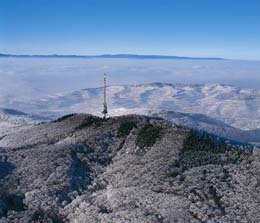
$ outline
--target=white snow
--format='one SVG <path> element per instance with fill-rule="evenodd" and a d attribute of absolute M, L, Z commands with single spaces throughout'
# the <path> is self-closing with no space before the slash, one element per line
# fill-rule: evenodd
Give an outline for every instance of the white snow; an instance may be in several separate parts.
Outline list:
<path fill-rule="evenodd" d="M 15 131 L 22 128 L 25 128 L 26 126 L 38 123 L 42 121 L 47 121 L 48 119 L 39 116 L 35 116 L 31 115 L 15 110 L 0 108 L 0 138 L 4 135 L 11 132 Z"/>
<path fill-rule="evenodd" d="M 260 81 L 260 61 L 238 61 L 228 60 L 218 61 L 196 60 L 156 60 L 112 59 L 82 59 L 26 58 L 0 58 L 0 107 L 16 109 L 31 114 L 35 114 L 47 117 L 57 117 L 64 114 L 84 112 L 99 115 L 102 109 L 103 89 L 95 86 L 102 86 L 102 72 L 108 72 L 108 81 L 112 86 L 108 86 L 108 107 L 110 115 L 119 115 L 129 113 L 144 114 L 157 111 L 170 111 L 204 115 L 211 119 L 218 120 L 234 128 L 245 130 L 254 130 L 260 128 Z M 2 128 L 6 125 L 2 119 Z M 195 123 L 189 119 L 189 123 Z M 153 84 L 146 83 L 157 82 Z"/>
<path fill-rule="evenodd" d="M 202 114 L 221 121 L 233 127 L 245 130 L 252 130 L 260 128 L 260 90 L 252 89 L 242 89 L 226 85 L 215 84 L 193 85 L 176 85 L 154 83 L 156 84 L 115 86 L 109 86 L 107 89 L 108 107 L 110 115 L 117 114 L 124 114 L 128 110 L 135 113 L 141 110 L 149 111 L 158 110 L 162 110 L 196 114 Z M 71 113 L 77 113 L 81 112 L 99 115 L 102 108 L 103 92 L 103 88 L 89 88 L 59 95 L 46 97 L 41 100 L 33 100 L 20 102 L 16 101 L 8 106 L 13 108 L 17 106 L 23 111 L 30 113 L 57 117 L 64 114 Z"/>

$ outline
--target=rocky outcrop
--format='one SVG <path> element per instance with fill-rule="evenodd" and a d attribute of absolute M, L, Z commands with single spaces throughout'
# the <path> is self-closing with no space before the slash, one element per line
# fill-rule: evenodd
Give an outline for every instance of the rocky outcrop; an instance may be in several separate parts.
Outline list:
<path fill-rule="evenodd" d="M 52 122 L 38 124 L 8 135 L 0 140 L 0 189 L 0 222 L 50 222 L 125 223 L 130 222 L 141 223 L 206 222 L 259 222 L 260 216 L 260 152 L 256 149 L 252 151 L 250 146 L 229 144 L 222 139 L 205 133 L 199 133 L 183 127 L 173 125 L 163 120 L 134 115 L 110 118 L 106 120 L 87 115 L 69 115 Z"/>

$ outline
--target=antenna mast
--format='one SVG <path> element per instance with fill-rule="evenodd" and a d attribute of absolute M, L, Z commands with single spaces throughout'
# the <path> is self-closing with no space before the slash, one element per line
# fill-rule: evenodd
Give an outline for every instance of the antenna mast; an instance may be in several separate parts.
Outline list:
<path fill-rule="evenodd" d="M 108 112 L 107 109 L 106 94 L 106 86 L 107 88 L 106 83 L 106 73 L 104 73 L 104 89 L 103 87 L 104 93 L 103 91 L 104 95 L 103 109 L 102 113 L 103 115 L 103 119 L 106 119 L 106 116 Z"/>

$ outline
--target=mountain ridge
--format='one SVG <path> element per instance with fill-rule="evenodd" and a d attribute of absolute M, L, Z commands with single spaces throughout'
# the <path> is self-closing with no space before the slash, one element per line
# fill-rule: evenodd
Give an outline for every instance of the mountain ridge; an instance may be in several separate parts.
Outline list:
<path fill-rule="evenodd" d="M 249 142 L 260 142 L 260 124 L 259 120 L 260 116 L 260 106 L 257 104 L 260 99 L 260 91 L 255 89 L 239 88 L 231 85 L 219 84 L 188 84 L 150 83 L 152 84 L 122 85 L 111 85 L 107 87 L 109 116 L 115 116 L 127 114 L 153 115 L 158 116 L 177 123 L 181 122 L 188 126 L 197 128 L 238 141 Z M 22 111 L 53 119 L 66 114 L 75 113 L 87 113 L 95 115 L 101 115 L 103 99 L 103 87 L 90 88 L 64 93 L 53 94 L 39 100 L 25 101 L 22 102 L 13 100 L 6 104 L 6 108 L 15 108 L 19 107 Z"/>
<path fill-rule="evenodd" d="M 8 57 L 25 58 L 74 58 L 85 58 L 89 59 L 93 58 L 97 58 L 126 59 L 178 59 L 187 60 L 185 59 L 191 60 L 189 59 L 196 60 L 227 60 L 223 58 L 213 57 L 191 57 L 181 56 L 161 55 L 151 55 L 131 54 L 111 54 L 91 55 L 60 55 L 56 54 L 40 55 L 30 55 L 24 54 L 26 55 L 8 54 L 1 54 L 0 52 L 0 58 Z"/>
<path fill-rule="evenodd" d="M 259 188 L 258 177 L 260 162 L 260 153 L 258 149 L 248 150 L 241 145 L 228 144 L 220 138 L 216 140 L 206 133 L 197 133 L 188 128 L 174 125 L 169 122 L 156 118 L 134 115 L 115 117 L 106 119 L 84 114 L 74 114 L 65 116 L 53 121 L 31 126 L 18 132 L 6 136 L 0 140 L 0 184 L 1 188 L 0 197 L 0 221 L 4 223 L 18 222 L 22 223 L 55 222 L 61 223 L 70 222 L 81 222 L 96 223 L 100 222 L 127 223 L 133 222 L 138 223 L 172 223 L 177 221 L 198 223 L 203 222 L 234 222 L 234 218 L 240 223 L 255 222 L 259 219 L 260 208 L 257 202 L 259 195 Z"/>
<path fill-rule="evenodd" d="M 46 121 L 51 120 L 45 117 L 37 115 L 33 115 L 22 112 L 17 110 L 4 108 L 0 108 L 0 138 L 6 135 L 19 130 L 26 128 L 31 125 L 34 124 L 36 124 L 43 121 Z"/>

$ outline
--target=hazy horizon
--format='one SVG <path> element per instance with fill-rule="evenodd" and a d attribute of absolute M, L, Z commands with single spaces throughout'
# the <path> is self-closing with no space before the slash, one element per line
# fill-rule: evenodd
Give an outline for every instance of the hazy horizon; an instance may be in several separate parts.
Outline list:
<path fill-rule="evenodd" d="M 216 1 L 200 0 L 196 1 L 188 0 L 173 0 L 153 1 L 143 0 L 121 1 L 117 0 L 105 1 L 79 0 L 75 1 L 67 0 L 43 0 L 35 1 L 3 0 L 0 4 L 0 52 L 14 54 L 69 54 L 86 55 L 113 54 L 120 53 L 125 54 L 129 53 L 136 54 L 170 55 L 196 57 L 217 57 L 231 59 L 260 60 L 260 15 L 259 11 L 260 1 L 256 0 L 244 1 L 220 0 Z"/>
<path fill-rule="evenodd" d="M 1 93 L 1 98 L 28 96 L 39 97 L 48 94 L 102 86 L 102 76 L 104 72 L 108 73 L 108 85 L 135 84 L 142 84 L 154 82 L 194 84 L 216 83 L 232 85 L 243 88 L 260 88 L 259 81 L 260 61 L 215 60 L 187 60 L 141 59 L 107 59 L 101 58 L 95 59 L 77 58 L 73 59 L 69 58 L 0 58 L 0 80 L 2 84 Z"/>

